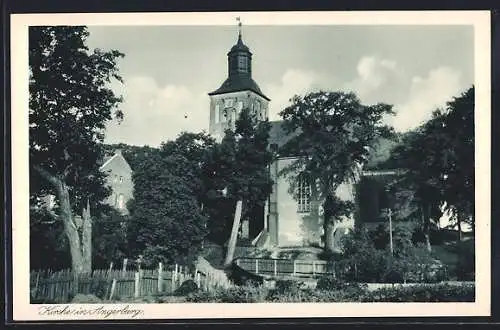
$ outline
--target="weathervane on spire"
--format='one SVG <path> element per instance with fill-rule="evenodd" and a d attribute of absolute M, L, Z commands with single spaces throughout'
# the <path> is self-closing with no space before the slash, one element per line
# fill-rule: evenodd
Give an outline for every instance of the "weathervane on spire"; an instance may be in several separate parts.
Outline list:
<path fill-rule="evenodd" d="M 242 24 L 241 19 L 238 15 L 238 17 L 236 17 L 236 21 L 238 22 L 238 29 L 239 37 L 241 37 L 241 28 Z"/>

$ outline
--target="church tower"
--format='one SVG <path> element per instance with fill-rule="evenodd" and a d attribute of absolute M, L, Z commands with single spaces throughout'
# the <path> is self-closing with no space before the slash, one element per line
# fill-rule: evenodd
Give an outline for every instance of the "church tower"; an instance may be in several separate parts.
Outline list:
<path fill-rule="evenodd" d="M 247 108 L 260 120 L 264 120 L 268 118 L 268 104 L 270 99 L 264 95 L 257 84 L 252 77 L 252 54 L 249 49 L 242 41 L 241 22 L 239 22 L 238 40 L 228 53 L 228 77 L 218 89 L 208 94 L 210 97 L 210 112 L 209 133 L 219 141 L 223 138 L 225 129 L 229 128 L 234 129 L 236 121 L 242 109 Z"/>

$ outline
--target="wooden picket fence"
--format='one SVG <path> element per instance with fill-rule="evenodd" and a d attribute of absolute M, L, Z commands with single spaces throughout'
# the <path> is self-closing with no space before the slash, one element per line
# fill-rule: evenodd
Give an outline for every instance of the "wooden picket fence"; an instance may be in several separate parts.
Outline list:
<path fill-rule="evenodd" d="M 176 265 L 165 267 L 160 263 L 157 269 L 124 270 L 102 269 L 94 270 L 90 273 L 78 274 L 76 279 L 71 270 L 53 271 L 49 270 L 31 271 L 30 278 L 31 298 L 35 301 L 44 300 L 42 301 L 68 302 L 77 284 L 76 293 L 81 294 L 91 294 L 106 300 L 112 300 L 118 298 L 134 298 L 162 294 L 168 295 L 174 293 L 184 281 L 190 279 L 196 282 L 197 286 L 203 290 L 210 290 L 220 287 L 228 287 L 232 285 L 229 281 L 218 274 L 210 273 L 203 273 L 197 270 L 190 272 L 184 267 Z"/>

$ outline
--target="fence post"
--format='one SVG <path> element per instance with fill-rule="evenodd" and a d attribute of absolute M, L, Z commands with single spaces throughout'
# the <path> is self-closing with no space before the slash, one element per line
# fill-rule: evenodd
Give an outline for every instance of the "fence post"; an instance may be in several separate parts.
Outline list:
<path fill-rule="evenodd" d="M 314 276 L 315 274 L 315 270 L 316 266 L 315 268 L 316 265 L 314 259 L 312 262 L 312 272 Z"/>
<path fill-rule="evenodd" d="M 173 293 L 175 290 L 176 284 L 176 280 L 178 269 L 178 264 L 175 264 L 175 268 L 172 273 L 171 288 Z"/>
<path fill-rule="evenodd" d="M 274 259 L 274 276 L 277 276 L 277 261 L 278 260 Z"/>
<path fill-rule="evenodd" d="M 112 282 L 111 291 L 109 296 L 109 300 L 113 300 L 111 299 L 115 296 L 114 295 L 116 288 L 117 280 L 115 279 L 114 278 Z"/>
<path fill-rule="evenodd" d="M 128 260 L 126 257 L 123 261 L 123 265 L 122 270 L 123 272 L 127 272 L 126 271 Z"/>
<path fill-rule="evenodd" d="M 134 297 L 139 297 L 140 293 L 140 273 L 138 270 L 135 274 L 134 291 Z"/>
<path fill-rule="evenodd" d="M 258 266 L 258 260 L 260 259 L 255 259 L 255 272 L 257 275 L 259 271 Z"/>
<path fill-rule="evenodd" d="M 157 286 L 158 284 L 158 293 L 161 293 L 163 290 L 163 273 L 162 275 L 163 270 L 163 266 L 162 262 L 159 263 L 158 272 L 158 281 Z"/>
<path fill-rule="evenodd" d="M 109 272 L 111 272 L 113 268 L 113 262 L 110 262 Z"/>
<path fill-rule="evenodd" d="M 293 276 L 297 275 L 296 274 L 296 260 L 293 260 Z"/>
<path fill-rule="evenodd" d="M 200 288 L 201 282 L 201 274 L 197 272 L 196 275 L 196 280 L 198 288 Z"/>

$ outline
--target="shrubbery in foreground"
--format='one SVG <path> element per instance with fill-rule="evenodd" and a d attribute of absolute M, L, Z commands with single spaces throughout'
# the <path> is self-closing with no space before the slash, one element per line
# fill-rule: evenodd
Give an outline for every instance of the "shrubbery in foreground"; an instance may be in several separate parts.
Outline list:
<path fill-rule="evenodd" d="M 372 291 L 368 290 L 365 285 L 355 284 L 344 284 L 328 288 L 328 283 L 324 283 L 315 289 L 301 289 L 291 285 L 289 290 L 284 289 L 285 285 L 281 286 L 279 285 L 274 289 L 269 289 L 262 287 L 238 287 L 225 290 L 216 290 L 209 292 L 198 292 L 188 295 L 186 299 L 187 302 L 209 302 L 232 303 L 273 302 L 473 302 L 475 299 L 475 287 L 473 284 L 451 285 L 447 284 L 429 285 L 416 285 L 407 287 L 399 286 L 395 286 L 391 288 L 383 288 Z"/>

